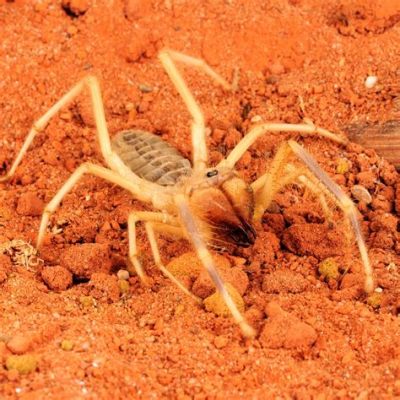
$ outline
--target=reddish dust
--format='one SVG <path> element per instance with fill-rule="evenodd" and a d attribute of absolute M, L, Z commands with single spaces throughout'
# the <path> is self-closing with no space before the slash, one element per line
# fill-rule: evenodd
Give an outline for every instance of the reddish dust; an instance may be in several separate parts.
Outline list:
<path fill-rule="evenodd" d="M 199 306 L 165 279 L 155 267 L 142 228 L 138 231 L 141 260 L 151 278 L 151 288 L 142 286 L 135 275 L 123 276 L 127 265 L 127 216 L 130 211 L 146 208 L 121 189 L 97 178 L 86 176 L 66 198 L 52 219 L 40 256 L 45 262 L 32 269 L 17 265 L 6 252 L 0 258 L 0 393 L 5 399 L 109 399 L 130 398 L 219 399 L 227 398 L 374 399 L 400 397 L 399 274 L 400 236 L 397 213 L 400 207 L 399 177 L 393 166 L 372 151 L 353 144 L 342 147 L 320 139 L 298 139 L 350 196 L 353 185 L 362 185 L 373 200 L 355 199 L 379 291 L 368 297 L 362 291 L 363 275 L 356 246 L 347 251 L 344 219 L 337 210 L 332 221 L 327 222 L 317 201 L 300 186 L 291 186 L 278 195 L 273 206 L 265 213 L 255 246 L 225 254 L 223 277 L 240 291 L 245 303 L 245 316 L 258 331 L 256 340 L 244 340 L 231 318 L 219 317 Z M 155 56 L 164 46 L 204 59 L 228 80 L 238 66 L 240 70 L 240 91 L 228 94 L 202 74 L 185 68 L 185 77 L 205 113 L 211 162 L 215 163 L 226 156 L 256 121 L 301 122 L 305 117 L 332 131 L 347 134 L 347 127 L 356 124 L 382 124 L 393 118 L 400 77 L 400 6 L 393 0 L 320 1 L 316 0 L 151 0 L 76 0 L 0 1 L 0 166 L 5 174 L 32 124 L 79 79 L 91 73 L 100 79 L 110 134 L 129 128 L 145 129 L 158 134 L 190 158 L 190 116 Z M 34 243 L 44 206 L 78 165 L 86 160 L 102 164 L 87 93 L 61 112 L 37 138 L 11 181 L 0 185 L 0 245 L 16 238 Z M 263 136 L 238 163 L 239 170 L 250 183 L 268 168 L 278 144 L 290 135 Z M 186 242 L 161 237 L 161 253 L 165 263 L 192 249 Z M 204 273 L 188 278 L 198 296 L 208 296 L 213 289 Z M 324 280 L 320 262 L 328 257 L 337 265 L 337 273 Z M 15 361 L 22 355 L 31 372 L 15 369 Z M 365 79 L 371 75 L 379 77 L 375 87 L 366 88 Z"/>

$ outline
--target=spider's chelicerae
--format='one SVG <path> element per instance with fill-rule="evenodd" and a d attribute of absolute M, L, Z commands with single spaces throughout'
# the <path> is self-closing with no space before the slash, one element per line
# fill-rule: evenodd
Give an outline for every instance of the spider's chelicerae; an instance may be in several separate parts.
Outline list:
<path fill-rule="evenodd" d="M 54 115 L 73 100 L 85 88 L 89 88 L 101 152 L 109 168 L 86 162 L 79 166 L 47 205 L 42 216 L 36 246 L 41 247 L 50 216 L 57 208 L 64 197 L 85 174 L 89 173 L 107 180 L 128 190 L 136 199 L 150 204 L 159 211 L 149 212 L 132 211 L 128 217 L 129 257 L 139 277 L 145 282 L 146 275 L 139 261 L 136 240 L 136 226 L 138 222 L 144 222 L 154 259 L 161 271 L 186 293 L 200 301 L 165 268 L 161 260 L 155 233 L 166 233 L 190 240 L 219 292 L 244 335 L 250 337 L 254 335 L 254 331 L 237 308 L 217 271 L 207 245 L 225 242 L 245 247 L 254 243 L 256 233 L 255 229 L 277 192 L 290 183 L 299 182 L 306 187 L 318 198 L 327 217 L 331 214 L 328 202 L 333 203 L 343 211 L 351 236 L 351 226 L 359 249 L 365 272 L 365 291 L 373 291 L 374 283 L 366 247 L 361 234 L 356 208 L 348 196 L 336 185 L 302 146 L 293 140 L 283 143 L 279 148 L 272 162 L 272 168 L 251 184 L 246 183 L 235 170 L 235 165 L 247 150 L 261 136 L 268 132 L 295 132 L 301 135 L 318 135 L 345 145 L 346 139 L 309 123 L 299 124 L 267 123 L 259 124 L 251 129 L 224 160 L 214 167 L 208 168 L 205 121 L 203 114 L 175 64 L 179 62 L 198 68 L 227 90 L 235 90 L 236 82 L 230 84 L 203 61 L 171 50 L 164 50 L 159 53 L 159 59 L 186 105 L 193 119 L 191 130 L 192 148 L 192 163 L 181 156 L 174 148 L 154 134 L 136 130 L 120 132 L 110 140 L 99 84 L 95 77 L 89 76 L 83 79 L 70 90 L 41 117 L 35 122 L 8 173 L 0 181 L 11 178 L 37 133 L 43 130 Z"/>

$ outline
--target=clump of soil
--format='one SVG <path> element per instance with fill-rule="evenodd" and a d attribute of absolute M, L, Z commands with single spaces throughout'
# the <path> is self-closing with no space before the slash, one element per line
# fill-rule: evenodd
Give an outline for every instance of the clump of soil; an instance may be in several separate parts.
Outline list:
<path fill-rule="evenodd" d="M 393 398 L 400 395 L 399 272 L 400 237 L 398 215 L 400 208 L 400 180 L 395 168 L 373 151 L 352 143 L 342 147 L 323 139 L 278 133 L 261 137 L 236 166 L 248 183 L 266 172 L 279 144 L 290 137 L 298 140 L 356 203 L 378 290 L 368 297 L 363 291 L 363 271 L 357 248 L 348 241 L 342 212 L 334 210 L 332 219 L 325 216 L 316 198 L 296 184 L 280 192 L 264 216 L 254 246 L 224 254 L 222 274 L 243 301 L 246 318 L 259 333 L 255 340 L 245 340 L 232 320 L 203 309 L 163 277 L 153 261 L 143 227 L 138 228 L 139 257 L 150 278 L 148 287 L 141 284 L 127 261 L 127 219 L 129 212 L 147 207 L 131 197 L 124 190 L 92 176 L 83 176 L 52 216 L 37 266 L 13 262 L 6 252 L 0 256 L 0 397 L 8 399 L 59 398 L 171 398 L 175 399 L 264 398 L 330 399 L 335 398 Z M 157 52 L 165 46 L 203 59 L 229 81 L 239 67 L 239 90 L 227 93 L 200 72 L 182 66 L 185 78 L 205 114 L 210 161 L 215 164 L 227 155 L 255 122 L 270 121 L 301 123 L 305 117 L 324 128 L 347 135 L 347 126 L 381 125 L 393 119 L 400 75 L 399 5 L 393 0 L 361 1 L 273 0 L 198 1 L 172 0 L 47 0 L 32 2 L 0 0 L 0 171 L 5 174 L 33 123 L 83 77 L 93 73 L 100 81 L 110 135 L 126 129 L 144 129 L 157 134 L 190 159 L 191 154 L 190 115 L 157 59 Z M 89 94 L 85 92 L 59 113 L 36 138 L 10 182 L 0 183 L 0 244 L 19 239 L 34 243 L 43 209 L 74 170 L 84 161 L 104 164 L 96 138 Z M 192 250 L 187 242 L 160 236 L 161 255 L 165 264 Z M 200 296 L 209 298 L 213 289 L 203 272 L 194 271 L 184 282 Z M 339 272 L 329 279 L 318 270 L 322 261 L 333 256 Z M 377 84 L 370 89 L 364 85 L 369 75 L 378 76 Z"/>

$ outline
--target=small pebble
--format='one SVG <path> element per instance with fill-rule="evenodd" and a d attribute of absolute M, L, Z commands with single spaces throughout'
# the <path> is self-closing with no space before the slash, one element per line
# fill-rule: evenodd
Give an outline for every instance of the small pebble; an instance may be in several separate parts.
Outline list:
<path fill-rule="evenodd" d="M 28 216 L 38 216 L 42 215 L 45 205 L 43 201 L 37 197 L 35 193 L 29 192 L 22 194 L 18 200 L 17 206 L 17 210 L 16 210 L 19 215 Z"/>
<path fill-rule="evenodd" d="M 25 353 L 31 348 L 32 344 L 32 337 L 27 334 L 23 335 L 22 334 L 18 334 L 11 338 L 7 344 L 8 349 L 13 353 L 16 354 L 20 354 L 18 355 Z"/>
<path fill-rule="evenodd" d="M 121 294 L 125 294 L 129 292 L 129 290 L 130 286 L 128 281 L 127 280 L 119 279 L 118 282 L 118 284 L 120 291 Z"/>
<path fill-rule="evenodd" d="M 228 338 L 226 336 L 220 335 L 221 336 L 216 336 L 214 340 L 214 344 L 217 349 L 221 349 L 225 347 L 228 343 Z"/>
<path fill-rule="evenodd" d="M 360 201 L 367 203 L 365 204 L 369 204 L 372 202 L 372 198 L 370 194 L 366 188 L 361 185 L 355 185 L 351 188 L 351 192 L 353 196 L 356 200 L 362 202 Z"/>
<path fill-rule="evenodd" d="M 21 374 L 27 374 L 36 370 L 37 366 L 37 359 L 35 356 L 31 355 L 15 355 L 13 356 L 9 356 L 6 360 L 6 366 L 7 370 L 15 370 L 19 372 Z"/>
<path fill-rule="evenodd" d="M 128 280 L 130 276 L 129 272 L 126 270 L 121 269 L 117 272 L 117 276 L 119 280 Z"/>
<path fill-rule="evenodd" d="M 368 76 L 365 81 L 365 87 L 369 89 L 373 88 L 376 84 L 378 80 L 377 76 L 371 76 L 373 75 L 369 76 Z"/>
<path fill-rule="evenodd" d="M 74 346 L 74 343 L 70 340 L 63 340 L 60 345 L 61 349 L 65 351 L 69 351 L 73 350 Z"/>

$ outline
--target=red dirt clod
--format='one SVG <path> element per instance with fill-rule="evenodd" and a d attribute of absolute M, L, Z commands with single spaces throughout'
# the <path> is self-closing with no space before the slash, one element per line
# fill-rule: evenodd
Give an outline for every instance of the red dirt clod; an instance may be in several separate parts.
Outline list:
<path fill-rule="evenodd" d="M 330 229 L 325 225 L 312 223 L 310 224 L 295 224 L 286 229 L 283 235 L 283 244 L 292 252 L 299 255 L 311 255 L 321 260 L 330 257 L 341 255 L 345 246 L 343 234 L 336 228 Z"/>
<path fill-rule="evenodd" d="M 67 269 L 63 267 L 58 266 L 50 267 L 44 267 L 41 272 L 41 276 L 43 280 L 50 289 L 57 291 L 62 291 L 67 289 L 72 283 L 72 273 Z"/>
<path fill-rule="evenodd" d="M 40 198 L 38 198 L 36 194 L 31 192 L 23 193 L 18 200 L 16 212 L 19 214 L 25 216 L 40 216 L 42 215 L 45 204 Z"/>
<path fill-rule="evenodd" d="M 89 9 L 91 2 L 90 0 L 62 0 L 61 6 L 68 12 L 75 16 L 78 16 L 84 14 Z"/>
<path fill-rule="evenodd" d="M 260 341 L 263 346 L 267 348 L 277 349 L 281 348 L 290 349 L 299 349 L 311 347 L 316 341 L 318 336 L 314 328 L 296 317 L 282 310 L 278 304 L 274 303 L 269 303 L 265 310 L 269 318 L 265 324 L 260 335 Z"/>
<path fill-rule="evenodd" d="M 35 336 L 31 335 L 28 333 L 18 333 L 10 339 L 7 343 L 7 347 L 12 353 L 17 354 L 23 354 L 30 350 L 33 346 L 33 344 L 35 340 Z"/>
<path fill-rule="evenodd" d="M 286 270 L 278 270 L 264 276 L 262 286 L 263 292 L 268 293 L 301 293 L 309 288 L 309 282 L 300 274 L 292 271 Z"/>
<path fill-rule="evenodd" d="M 109 274 L 98 272 L 100 273 L 93 273 L 89 282 L 88 285 L 89 294 L 98 301 L 112 303 L 118 301 L 120 296 L 120 289 L 118 283 L 117 277 L 113 275 L 107 275 Z"/>
<path fill-rule="evenodd" d="M 90 243 L 80 244 L 71 246 L 64 250 L 60 257 L 60 265 L 71 272 L 76 278 L 90 278 L 93 274 L 98 272 L 109 273 L 112 267 L 112 262 L 108 246 L 104 244 Z"/>

